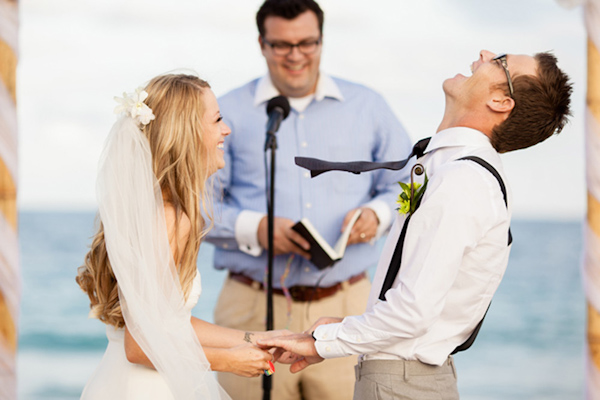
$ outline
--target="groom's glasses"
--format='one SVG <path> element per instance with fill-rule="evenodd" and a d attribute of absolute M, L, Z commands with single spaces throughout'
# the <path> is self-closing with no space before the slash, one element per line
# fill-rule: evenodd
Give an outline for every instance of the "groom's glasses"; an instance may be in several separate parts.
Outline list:
<path fill-rule="evenodd" d="M 510 97 L 514 99 L 514 92 L 512 80 L 508 69 L 507 60 L 507 54 L 501 54 L 492 59 L 495 61 L 499 61 L 501 65 L 505 72 L 507 78 L 509 89 Z"/>

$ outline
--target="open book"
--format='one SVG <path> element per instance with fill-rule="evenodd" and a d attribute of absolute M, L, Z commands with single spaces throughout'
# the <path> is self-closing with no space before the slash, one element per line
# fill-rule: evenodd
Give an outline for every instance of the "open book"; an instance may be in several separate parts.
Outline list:
<path fill-rule="evenodd" d="M 310 246 L 311 261 L 317 268 L 322 269 L 326 268 L 343 258 L 348 240 L 353 226 L 361 214 L 362 210 L 358 208 L 352 217 L 344 231 L 333 248 L 325 240 L 313 226 L 308 219 L 304 218 L 295 224 L 292 228 L 301 235 L 309 242 Z"/>

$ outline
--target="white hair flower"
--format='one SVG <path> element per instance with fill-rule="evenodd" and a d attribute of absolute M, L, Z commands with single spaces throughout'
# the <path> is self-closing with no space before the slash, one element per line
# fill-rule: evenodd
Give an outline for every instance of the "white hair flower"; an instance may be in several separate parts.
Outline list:
<path fill-rule="evenodd" d="M 152 111 L 143 101 L 148 97 L 148 93 L 141 87 L 138 87 L 135 91 L 135 93 L 123 93 L 123 97 L 119 97 L 115 96 L 114 99 L 120 104 L 114 108 L 114 112 L 117 114 L 125 113 L 142 125 L 146 125 L 155 118 L 155 117 Z"/>

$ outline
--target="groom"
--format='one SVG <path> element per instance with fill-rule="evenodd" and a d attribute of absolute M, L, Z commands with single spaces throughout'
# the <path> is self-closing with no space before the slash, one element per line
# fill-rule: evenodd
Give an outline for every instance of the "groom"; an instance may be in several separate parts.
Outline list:
<path fill-rule="evenodd" d="M 306 333 L 258 342 L 265 347 L 279 347 L 302 357 L 289 367 L 294 373 L 325 359 L 360 354 L 357 370 L 354 399 L 392 398 L 394 393 L 403 393 L 404 398 L 419 399 L 434 395 L 449 399 L 459 399 L 452 354 L 469 346 L 478 330 L 507 266 L 511 240 L 510 233 L 511 201 L 499 154 L 532 146 L 561 131 L 567 121 L 572 87 L 567 77 L 557 66 L 555 56 L 541 52 L 532 57 L 524 55 L 498 55 L 482 50 L 478 60 L 471 64 L 472 76 L 457 75 L 443 82 L 446 104 L 445 111 L 436 135 L 431 138 L 417 162 L 424 167 L 426 173 L 416 178 L 422 182 L 420 207 L 408 216 L 398 214 L 380 258 L 365 314 L 343 318 L 322 318 Z M 387 273 L 397 263 L 401 266 L 397 275 Z"/>

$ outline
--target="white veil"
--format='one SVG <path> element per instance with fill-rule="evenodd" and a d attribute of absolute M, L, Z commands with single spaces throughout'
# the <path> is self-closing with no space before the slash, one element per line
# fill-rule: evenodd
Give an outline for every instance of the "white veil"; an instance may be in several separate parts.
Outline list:
<path fill-rule="evenodd" d="M 170 249 L 165 220 L 162 195 L 152 168 L 152 160 L 149 143 L 138 127 L 136 120 L 124 114 L 114 125 L 108 137 L 100 160 L 97 187 L 99 211 L 104 230 L 106 247 L 111 265 L 118 282 L 120 305 L 128 330 L 160 374 L 166 381 L 175 399 L 230 399 L 218 384 L 190 322 L 191 313 L 185 310 L 183 294 Z"/>

